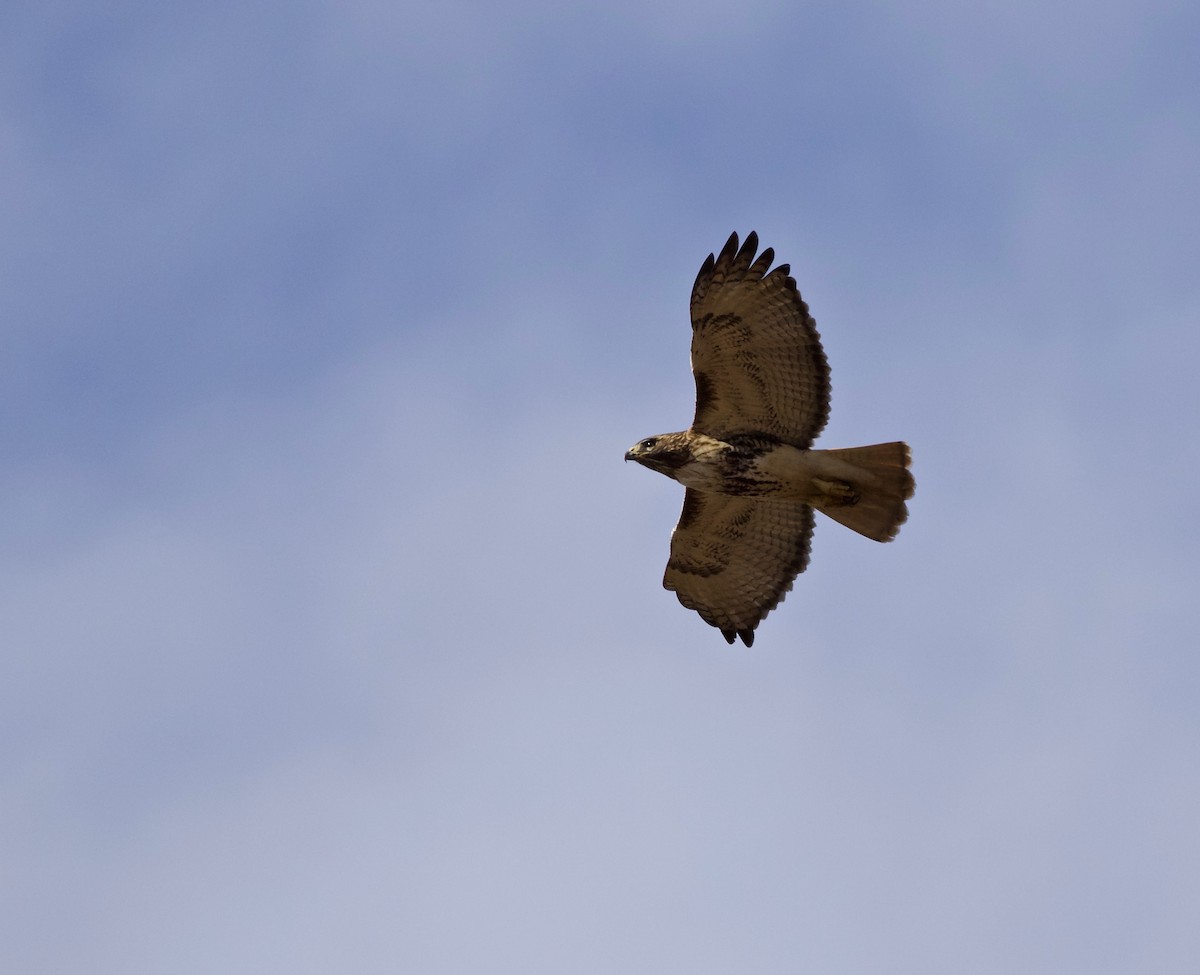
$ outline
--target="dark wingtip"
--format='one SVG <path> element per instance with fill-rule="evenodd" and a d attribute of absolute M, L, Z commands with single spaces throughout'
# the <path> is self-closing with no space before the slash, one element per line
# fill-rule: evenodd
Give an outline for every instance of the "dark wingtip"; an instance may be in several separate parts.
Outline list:
<path fill-rule="evenodd" d="M 737 232 L 732 232 L 726 243 L 717 256 L 716 263 L 718 266 L 727 267 L 735 258 L 739 252 L 739 240 Z"/>
<path fill-rule="evenodd" d="M 721 628 L 720 631 L 730 646 L 735 643 L 736 639 L 740 638 L 745 646 L 749 647 L 753 645 L 754 637 L 754 631 L 751 629 L 743 629 Z"/>

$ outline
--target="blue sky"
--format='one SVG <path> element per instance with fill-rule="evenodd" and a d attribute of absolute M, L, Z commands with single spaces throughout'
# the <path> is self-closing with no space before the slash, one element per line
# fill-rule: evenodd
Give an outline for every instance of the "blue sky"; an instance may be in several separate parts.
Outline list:
<path fill-rule="evenodd" d="M 28 3 L 0 14 L 0 581 L 5 650 L 0 685 L 0 968 L 20 973 L 397 972 L 1111 973 L 1192 971 L 1200 951 L 1200 733 L 1195 495 L 1200 226 L 1200 13 L 1187 3 L 516 4 L 218 3 Z M 628 444 L 691 419 L 687 295 L 704 255 L 751 228 L 789 264 L 820 326 L 834 377 L 828 447 L 907 438 L 918 485 L 897 543 L 880 547 L 822 519 L 810 568 L 748 649 L 731 647 L 659 586 L 681 489 L 620 459 Z"/>

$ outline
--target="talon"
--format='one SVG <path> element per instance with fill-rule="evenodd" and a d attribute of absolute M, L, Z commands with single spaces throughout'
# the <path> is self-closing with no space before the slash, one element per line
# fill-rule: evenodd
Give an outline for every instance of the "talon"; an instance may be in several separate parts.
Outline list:
<path fill-rule="evenodd" d="M 858 503 L 861 499 L 859 492 L 848 482 L 817 479 L 813 483 L 823 492 L 825 497 L 822 506 L 852 506 Z"/>

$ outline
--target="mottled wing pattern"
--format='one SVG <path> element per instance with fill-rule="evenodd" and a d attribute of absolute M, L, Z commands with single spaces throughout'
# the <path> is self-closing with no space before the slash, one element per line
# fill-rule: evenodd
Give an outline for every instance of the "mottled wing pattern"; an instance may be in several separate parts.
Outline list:
<path fill-rule="evenodd" d="M 671 552 L 663 584 L 666 589 L 675 591 L 682 605 L 698 612 L 705 621 L 720 629 L 730 643 L 739 635 L 748 646 L 753 642 L 753 628 L 781 601 L 807 563 L 813 527 L 813 511 L 808 505 L 792 500 L 750 498 L 687 490 L 681 516 L 672 536 Z"/>
<path fill-rule="evenodd" d="M 698 274 L 691 297 L 692 365 L 698 393 L 693 429 L 721 439 L 742 432 L 764 433 L 801 448 L 808 448 L 827 422 L 830 398 L 829 370 L 815 324 L 785 263 L 768 272 L 775 253 L 768 247 L 755 259 L 758 237 L 752 231 L 739 250 L 737 233 L 733 233 L 717 258 L 710 254 Z"/>

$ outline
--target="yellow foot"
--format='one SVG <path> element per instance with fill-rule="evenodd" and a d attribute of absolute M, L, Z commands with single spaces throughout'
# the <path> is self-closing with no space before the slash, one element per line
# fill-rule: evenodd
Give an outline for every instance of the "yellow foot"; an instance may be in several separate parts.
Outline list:
<path fill-rule="evenodd" d="M 849 482 L 815 479 L 813 483 L 822 494 L 822 500 L 818 502 L 818 507 L 851 506 L 859 502 L 861 496 Z"/>

